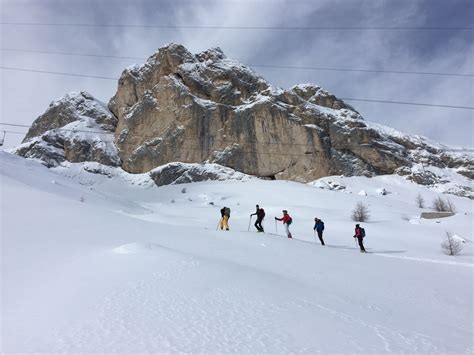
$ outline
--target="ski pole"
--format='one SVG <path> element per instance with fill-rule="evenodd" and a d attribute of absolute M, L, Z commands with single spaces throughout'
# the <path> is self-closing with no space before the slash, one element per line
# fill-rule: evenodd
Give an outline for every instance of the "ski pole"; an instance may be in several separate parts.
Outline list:
<path fill-rule="evenodd" d="M 223 218 L 219 219 L 216 229 L 216 232 L 218 230 L 222 220 L 222 219 Z"/>
<path fill-rule="evenodd" d="M 277 224 L 277 220 L 275 220 L 275 226 L 276 234 L 278 234 Z"/>
<path fill-rule="evenodd" d="M 250 229 L 251 220 L 252 216 L 249 217 L 248 232 Z"/>

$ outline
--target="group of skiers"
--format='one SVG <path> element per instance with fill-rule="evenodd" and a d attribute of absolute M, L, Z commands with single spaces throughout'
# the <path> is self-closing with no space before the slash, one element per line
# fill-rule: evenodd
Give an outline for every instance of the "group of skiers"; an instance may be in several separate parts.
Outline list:
<path fill-rule="evenodd" d="M 229 226 L 228 222 L 230 217 L 230 208 L 225 206 L 220 210 L 221 214 L 221 218 L 219 222 L 218 229 L 229 231 Z M 252 216 L 256 215 L 257 219 L 254 225 L 258 232 L 264 232 L 264 229 L 262 225 L 262 222 L 265 216 L 265 210 L 258 205 L 256 205 L 256 212 L 251 214 L 250 215 L 250 220 Z M 288 238 L 293 238 L 289 228 L 292 223 L 292 217 L 289 215 L 287 210 L 283 210 L 283 215 L 281 218 L 275 217 L 275 221 L 282 221 Z M 359 224 L 355 224 L 355 233 L 353 238 L 357 239 L 360 250 L 363 253 L 367 253 L 363 244 L 363 239 L 365 236 L 365 230 Z M 326 245 L 325 244 L 323 238 L 323 232 L 325 227 L 323 221 L 317 217 L 314 220 L 315 223 L 313 229 L 315 234 L 317 234 L 322 246 Z M 250 221 L 249 222 L 249 229 L 250 227 Z"/>

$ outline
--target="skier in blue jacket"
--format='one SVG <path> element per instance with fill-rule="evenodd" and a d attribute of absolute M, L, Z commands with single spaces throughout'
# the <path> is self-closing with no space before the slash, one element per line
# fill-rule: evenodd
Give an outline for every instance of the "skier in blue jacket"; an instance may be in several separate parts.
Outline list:
<path fill-rule="evenodd" d="M 325 223 L 318 218 L 315 218 L 315 223 L 314 228 L 313 228 L 316 233 L 317 231 L 318 236 L 320 241 L 323 246 L 325 245 L 323 238 L 324 224 Z"/>

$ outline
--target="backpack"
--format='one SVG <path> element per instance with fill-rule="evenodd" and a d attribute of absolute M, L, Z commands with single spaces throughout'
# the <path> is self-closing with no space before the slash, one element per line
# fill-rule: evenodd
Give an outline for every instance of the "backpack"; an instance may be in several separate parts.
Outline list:
<path fill-rule="evenodd" d="M 259 213 L 257 216 L 263 219 L 265 216 L 265 212 L 263 208 L 260 208 Z"/>
<path fill-rule="evenodd" d="M 324 222 L 322 221 L 320 221 L 321 225 L 321 231 L 324 231 L 325 225 L 324 227 Z"/>
<path fill-rule="evenodd" d="M 292 217 L 289 216 L 289 219 L 287 223 L 288 226 L 292 224 Z"/>
<path fill-rule="evenodd" d="M 224 209 L 224 214 L 228 216 L 229 218 L 230 216 L 230 207 L 229 209 L 228 207 Z"/>
<path fill-rule="evenodd" d="M 364 238 L 366 234 L 365 231 L 365 229 L 364 228 L 360 228 L 360 234 L 362 238 Z"/>

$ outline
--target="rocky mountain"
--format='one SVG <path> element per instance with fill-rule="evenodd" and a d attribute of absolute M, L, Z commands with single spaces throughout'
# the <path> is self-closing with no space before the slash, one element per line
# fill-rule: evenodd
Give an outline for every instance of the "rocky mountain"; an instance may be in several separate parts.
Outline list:
<path fill-rule="evenodd" d="M 474 161 L 472 157 L 448 152 L 445 147 L 418 136 L 409 136 L 388 128 L 369 123 L 350 105 L 318 86 L 310 84 L 297 85 L 287 90 L 276 88 L 249 68 L 226 57 L 218 47 L 193 55 L 183 45 L 171 44 L 159 49 L 141 66 L 135 65 L 124 70 L 119 80 L 117 91 L 110 101 L 107 108 L 87 93 L 70 94 L 52 103 L 46 112 L 35 121 L 22 145 L 14 151 L 24 157 L 39 159 L 50 167 L 64 162 L 96 161 L 106 165 L 119 166 L 129 173 L 142 173 L 155 170 L 154 181 L 162 181 L 156 174 L 156 168 L 171 162 L 192 163 L 215 163 L 249 175 L 271 179 L 285 179 L 306 182 L 330 175 L 360 175 L 401 174 L 418 183 L 432 185 L 443 183 L 443 176 L 438 169 L 450 169 L 461 177 L 462 184 L 451 192 L 472 197 L 472 179 L 474 175 Z M 185 163 L 171 175 L 181 175 L 190 169 Z M 168 177 L 165 181 L 180 181 Z"/>
<path fill-rule="evenodd" d="M 108 110 L 106 105 L 98 101 L 88 93 L 81 92 L 67 94 L 62 98 L 51 103 L 45 113 L 37 118 L 32 125 L 20 146 L 14 150 L 17 154 L 26 158 L 37 159 L 49 167 L 56 166 L 66 161 L 73 162 L 94 161 L 111 166 L 120 166 L 120 159 L 114 141 L 114 134 L 117 124 L 117 118 Z"/>

